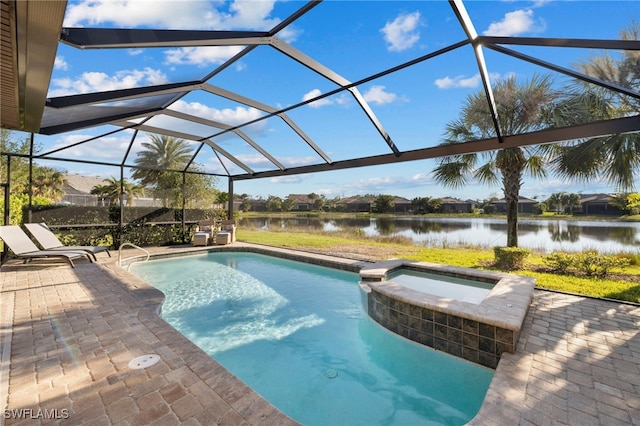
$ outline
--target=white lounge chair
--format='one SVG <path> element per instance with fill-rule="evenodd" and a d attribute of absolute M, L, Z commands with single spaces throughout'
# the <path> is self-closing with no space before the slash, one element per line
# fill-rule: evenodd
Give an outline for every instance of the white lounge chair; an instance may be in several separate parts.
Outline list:
<path fill-rule="evenodd" d="M 111 258 L 111 255 L 107 247 L 99 246 L 64 246 L 54 233 L 49 229 L 45 223 L 28 223 L 24 225 L 37 242 L 44 250 L 81 251 L 87 252 L 92 256 L 94 260 L 97 260 L 96 254 L 105 251 Z"/>
<path fill-rule="evenodd" d="M 72 267 L 75 267 L 73 260 L 85 258 L 92 262 L 91 254 L 83 251 L 40 250 L 22 229 L 16 225 L 8 225 L 4 226 L 0 226 L 0 237 L 8 248 L 12 251 L 17 258 L 23 259 L 25 263 L 33 259 L 47 259 L 54 258 L 66 260 Z"/>

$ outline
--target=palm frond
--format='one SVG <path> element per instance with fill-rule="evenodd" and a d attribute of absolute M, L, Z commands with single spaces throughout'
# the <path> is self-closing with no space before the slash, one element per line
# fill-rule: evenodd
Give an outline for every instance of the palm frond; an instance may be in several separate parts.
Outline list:
<path fill-rule="evenodd" d="M 575 144 L 562 146 L 557 148 L 557 156 L 550 162 L 555 174 L 563 178 L 575 178 L 582 181 L 588 181 L 592 179 L 600 173 L 607 157 L 606 149 L 603 138 L 594 138 Z"/>
<path fill-rule="evenodd" d="M 547 173 L 545 168 L 547 164 L 543 156 L 535 155 L 529 155 L 527 159 L 525 166 L 525 170 L 528 174 L 534 178 L 538 179 L 542 179 L 547 177 Z"/>
<path fill-rule="evenodd" d="M 476 169 L 473 175 L 477 180 L 484 184 L 492 185 L 500 182 L 498 174 L 498 169 L 494 161 L 490 161 Z"/>
<path fill-rule="evenodd" d="M 460 188 L 464 186 L 468 183 L 467 176 L 469 175 L 467 165 L 463 162 L 443 162 L 434 169 L 433 172 L 435 180 L 445 186 L 452 188 Z"/>
<path fill-rule="evenodd" d="M 609 182 L 614 184 L 617 189 L 624 192 L 628 192 L 634 189 L 635 177 L 634 173 L 640 165 L 640 153 L 638 149 L 640 146 L 640 134 L 623 134 L 610 136 L 604 141 L 604 146 L 609 153 L 604 172 Z"/>

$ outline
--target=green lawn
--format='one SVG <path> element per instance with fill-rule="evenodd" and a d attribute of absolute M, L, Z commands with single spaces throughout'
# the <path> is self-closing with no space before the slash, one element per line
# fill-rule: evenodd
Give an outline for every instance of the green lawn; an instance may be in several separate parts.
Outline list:
<path fill-rule="evenodd" d="M 375 239 L 366 237 L 356 232 L 346 232 L 339 236 L 318 231 L 290 232 L 274 232 L 245 229 L 239 228 L 237 236 L 238 240 L 247 242 L 294 249 L 348 256 L 354 253 L 367 255 L 371 260 L 380 260 L 395 257 L 463 267 L 483 269 L 491 268 L 491 264 L 494 258 L 493 251 L 475 248 L 427 248 L 414 245 L 410 240 L 405 238 Z M 512 272 L 515 273 L 535 277 L 539 288 L 584 295 L 599 298 L 606 298 L 640 303 L 640 282 L 636 283 L 620 279 L 585 277 L 540 272 L 536 272 L 531 268 Z M 640 275 L 640 266 L 634 265 L 615 271 L 629 275 Z M 530 265 L 542 265 L 542 256 L 533 253 L 527 261 Z"/>

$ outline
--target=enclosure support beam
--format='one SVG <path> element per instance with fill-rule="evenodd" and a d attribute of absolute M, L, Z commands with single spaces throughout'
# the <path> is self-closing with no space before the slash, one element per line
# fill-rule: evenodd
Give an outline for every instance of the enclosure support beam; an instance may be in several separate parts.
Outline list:
<path fill-rule="evenodd" d="M 124 168 L 121 164 L 120 169 L 120 187 L 119 218 L 119 236 L 117 240 L 117 244 L 116 247 L 120 247 L 123 242 L 122 239 L 123 239 L 124 217 Z"/>
<path fill-rule="evenodd" d="M 233 185 L 233 178 L 230 176 L 228 179 L 228 219 L 231 220 L 233 219 L 234 215 L 233 199 L 234 195 L 233 190 L 234 192 Z"/>
<path fill-rule="evenodd" d="M 31 133 L 30 136 L 29 161 L 29 176 L 28 203 L 27 222 L 30 223 L 32 222 L 33 192 L 33 157 L 34 137 L 34 133 Z"/>
<path fill-rule="evenodd" d="M 186 209 L 186 197 L 185 193 L 186 189 L 186 172 L 182 171 L 182 182 L 181 189 L 182 201 L 181 205 L 182 209 L 181 220 L 181 226 L 182 240 L 185 244 L 188 242 L 186 238 L 186 225 L 185 221 Z"/>

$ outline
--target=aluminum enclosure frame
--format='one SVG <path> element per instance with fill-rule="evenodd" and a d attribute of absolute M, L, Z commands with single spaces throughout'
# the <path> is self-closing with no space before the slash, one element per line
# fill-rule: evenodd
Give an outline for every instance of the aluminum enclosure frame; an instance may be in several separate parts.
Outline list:
<path fill-rule="evenodd" d="M 176 172 L 191 173 L 188 169 L 202 149 L 211 149 L 217 158 L 225 158 L 240 168 L 242 172 L 233 174 L 223 165 L 225 173 L 203 173 L 228 178 L 231 189 L 234 181 L 326 171 L 418 160 L 522 146 L 544 144 L 597 136 L 640 131 L 640 115 L 557 129 L 550 129 L 516 135 L 503 135 L 498 124 L 498 113 L 484 56 L 484 51 L 491 50 L 639 100 L 640 93 L 513 50 L 508 46 L 545 46 L 640 51 L 640 41 L 526 37 L 479 36 L 462 0 L 452 0 L 448 2 L 467 38 L 383 71 L 352 82 L 279 38 L 277 34 L 320 5 L 321 1 L 309 1 L 269 31 L 217 31 L 90 28 L 62 28 L 62 21 L 67 1 L 26 2 L 11 0 L 1 0 L 4 35 L 2 47 L 3 56 L 12 60 L 2 62 L 2 128 L 51 135 L 107 124 L 116 126 L 120 129 L 57 149 L 31 155 L 31 159 L 78 162 L 130 168 L 137 168 L 128 159 L 134 137 L 119 163 L 72 160 L 56 156 L 59 151 L 129 129 L 182 138 L 199 143 L 186 167 Z M 357 86 L 440 56 L 471 45 L 495 128 L 496 138 L 450 145 L 438 145 L 417 149 L 402 151 L 395 144 L 392 136 L 359 91 Z M 80 49 L 124 49 L 138 47 L 239 46 L 243 49 L 201 79 L 161 85 L 58 97 L 45 99 L 58 41 Z M 238 61 L 258 46 L 266 46 L 295 61 L 319 76 L 337 85 L 336 89 L 284 108 L 264 104 L 207 82 L 214 76 Z M 337 94 L 347 94 L 354 99 L 388 149 L 388 154 L 358 157 L 335 161 L 287 114 L 293 110 Z M 310 147 L 318 158 L 317 164 L 288 168 L 271 153 L 249 137 L 243 128 L 273 117 L 279 118 L 299 137 L 300 143 Z M 217 122 L 169 109 L 171 105 L 194 90 L 204 91 L 262 111 L 264 116 L 239 124 Z M 274 166 L 272 170 L 256 171 L 215 142 L 214 137 L 234 133 Z M 152 126 L 148 120 L 158 116 L 168 116 L 215 128 L 217 132 L 205 137 Z M 87 106 L 102 105 L 125 101 L 138 101 L 140 106 L 125 109 L 101 108 L 101 114 L 81 115 L 79 119 L 68 120 L 69 112 L 87 110 Z M 26 59 L 38 56 L 39 60 L 26 66 Z M 11 78 L 16 85 L 5 84 L 4 78 Z M 17 155 L 4 152 L 0 155 Z M 18 94 L 11 91 L 16 86 Z"/>

